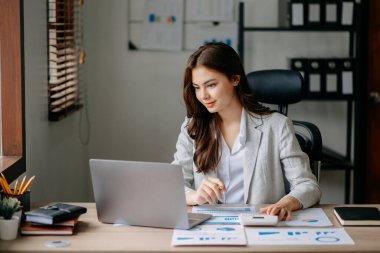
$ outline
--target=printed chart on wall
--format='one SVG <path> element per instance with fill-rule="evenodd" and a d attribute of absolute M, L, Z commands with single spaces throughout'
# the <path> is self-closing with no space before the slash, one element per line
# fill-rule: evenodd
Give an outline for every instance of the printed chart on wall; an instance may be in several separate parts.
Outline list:
<path fill-rule="evenodd" d="M 184 0 L 162 0 L 158 1 L 152 0 L 145 0 L 143 26 L 142 43 L 141 48 L 146 49 L 163 50 L 180 51 L 182 47 L 183 19 L 183 10 Z"/>
<path fill-rule="evenodd" d="M 198 39 L 200 43 L 204 45 L 205 44 L 212 42 L 222 42 L 232 47 L 236 50 L 237 50 L 237 24 L 235 23 L 220 23 L 219 25 L 207 24 L 202 24 L 199 26 L 198 35 Z"/>
<path fill-rule="evenodd" d="M 233 22 L 234 1 L 228 0 L 188 0 L 186 8 L 190 9 L 189 10 L 189 16 L 198 21 L 220 21 Z"/>

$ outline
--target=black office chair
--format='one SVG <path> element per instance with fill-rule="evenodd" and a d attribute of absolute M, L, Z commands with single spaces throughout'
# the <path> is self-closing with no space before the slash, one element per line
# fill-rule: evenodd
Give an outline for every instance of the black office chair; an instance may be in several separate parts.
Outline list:
<path fill-rule="evenodd" d="M 249 86 L 257 101 L 262 103 L 278 105 L 278 111 L 287 116 L 288 105 L 301 101 L 306 91 L 303 77 L 298 71 L 286 70 L 264 70 L 262 71 L 256 71 L 252 72 L 247 75 Z M 309 156 L 311 168 L 319 183 L 320 175 L 322 156 L 322 139 L 321 134 L 317 126 L 309 122 L 299 121 L 292 120 L 295 127 L 295 133 L 302 150 Z"/>

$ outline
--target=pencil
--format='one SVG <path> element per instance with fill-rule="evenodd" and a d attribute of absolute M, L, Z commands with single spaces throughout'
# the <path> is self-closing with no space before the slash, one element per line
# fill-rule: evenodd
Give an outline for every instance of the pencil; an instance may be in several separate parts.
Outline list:
<path fill-rule="evenodd" d="M 24 185 L 26 177 L 26 174 L 23 178 L 19 188 L 18 194 L 21 194 L 21 191 Z"/>
<path fill-rule="evenodd" d="M 6 192 L 4 193 L 8 193 L 11 194 L 11 191 L 9 186 L 3 174 L 1 173 L 2 178 L 1 178 L 3 190 Z"/>
<path fill-rule="evenodd" d="M 6 193 L 6 190 L 4 186 L 3 185 L 2 178 L 0 178 L 0 185 L 4 193 Z"/>
<path fill-rule="evenodd" d="M 17 192 L 18 180 L 16 180 L 13 192 L 13 194 L 16 194 Z"/>
<path fill-rule="evenodd" d="M 23 189 L 21 190 L 21 194 L 25 193 L 25 192 L 30 186 L 35 177 L 34 175 L 33 177 L 31 177 L 25 185 Z"/>
<path fill-rule="evenodd" d="M 3 180 L 4 185 L 7 189 L 8 191 L 8 186 L 7 188 L 8 184 L 8 183 L 4 175 L 3 174 L 2 172 L 1 175 L 1 176 Z"/>
<path fill-rule="evenodd" d="M 9 192 L 7 187 L 5 183 L 3 178 L 0 178 L 0 183 L 4 193 L 8 194 L 11 192 Z"/>
<path fill-rule="evenodd" d="M 3 173 L 0 173 L 2 178 L 5 180 L 6 180 L 5 175 L 4 177 Z"/>

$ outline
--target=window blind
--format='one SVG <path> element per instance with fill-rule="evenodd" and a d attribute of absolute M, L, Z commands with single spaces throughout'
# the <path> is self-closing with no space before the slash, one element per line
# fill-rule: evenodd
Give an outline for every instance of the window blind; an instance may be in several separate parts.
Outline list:
<path fill-rule="evenodd" d="M 48 50 L 49 54 L 48 59 L 49 64 L 48 83 L 48 104 L 49 120 L 53 121 L 57 121 L 69 115 L 82 107 L 80 84 L 82 80 L 82 66 L 84 62 L 83 37 L 83 14 L 82 9 L 84 0 L 48 0 Z"/>

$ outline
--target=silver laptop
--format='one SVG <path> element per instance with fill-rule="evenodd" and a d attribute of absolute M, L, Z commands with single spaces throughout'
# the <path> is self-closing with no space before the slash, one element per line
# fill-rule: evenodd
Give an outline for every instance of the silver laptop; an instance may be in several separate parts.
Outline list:
<path fill-rule="evenodd" d="M 181 166 L 172 164 L 145 162 L 90 159 L 90 166 L 93 188 L 97 211 L 99 221 L 106 223 L 118 223 L 132 225 L 184 229 L 188 229 L 208 219 L 212 215 L 193 213 L 188 213 L 185 197 L 183 176 Z"/>

